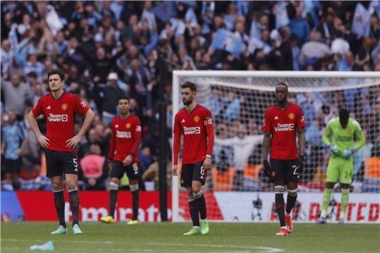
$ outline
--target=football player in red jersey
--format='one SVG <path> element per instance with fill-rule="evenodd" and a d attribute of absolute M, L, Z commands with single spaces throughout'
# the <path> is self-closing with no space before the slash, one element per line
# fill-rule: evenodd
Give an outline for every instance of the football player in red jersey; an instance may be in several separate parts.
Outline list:
<path fill-rule="evenodd" d="M 302 110 L 299 106 L 291 103 L 287 101 L 288 93 L 288 86 L 284 83 L 278 83 L 275 88 L 276 104 L 271 106 L 266 110 L 263 128 L 264 133 L 263 144 L 263 164 L 265 172 L 275 184 L 275 203 L 280 225 L 280 231 L 275 235 L 280 236 L 285 236 L 293 230 L 290 213 L 296 202 L 297 196 L 297 190 L 299 178 L 304 166 L 305 138 L 305 130 L 306 125 Z M 286 210 L 285 216 L 284 199 L 283 195 L 287 187 L 288 192 Z M 297 133 L 298 135 L 298 141 L 299 151 L 297 151 Z M 270 150 L 270 164 L 268 161 L 268 154 Z"/>
<path fill-rule="evenodd" d="M 115 221 L 114 213 L 118 195 L 118 189 L 120 184 L 120 180 L 126 172 L 129 179 L 129 183 L 132 194 L 133 217 L 128 223 L 129 225 L 138 224 L 139 191 L 138 178 L 139 180 L 138 149 L 141 143 L 141 124 L 138 117 L 130 113 L 130 108 L 129 97 L 124 96 L 119 99 L 118 104 L 120 115 L 114 118 L 111 123 L 111 127 L 112 133 L 108 157 L 109 162 L 109 166 L 111 170 L 111 179 L 109 187 L 110 190 L 109 215 L 100 219 L 104 223 L 111 223 Z"/>
<path fill-rule="evenodd" d="M 182 99 L 185 107 L 176 113 L 173 132 L 173 163 L 174 161 L 173 172 L 174 177 L 178 175 L 178 159 L 181 140 L 181 136 L 183 136 L 182 161 L 181 180 L 181 186 L 186 188 L 188 195 L 189 208 L 193 226 L 191 230 L 183 235 L 191 235 L 208 234 L 209 228 L 207 219 L 205 198 L 202 192 L 202 186 L 205 183 L 206 171 L 211 168 L 211 158 L 214 142 L 214 134 L 211 111 L 195 102 L 197 89 L 195 84 L 191 82 L 185 82 L 181 87 Z"/>
<path fill-rule="evenodd" d="M 28 115 L 28 121 L 39 142 L 45 150 L 47 169 L 47 176 L 51 179 L 54 195 L 54 200 L 55 206 L 59 220 L 59 228 L 50 234 L 67 234 L 64 211 L 65 209 L 65 203 L 63 191 L 64 187 L 63 174 L 69 195 L 69 201 L 73 217 L 73 224 L 72 228 L 74 234 L 82 234 L 78 219 L 80 202 L 79 198 L 77 180 L 78 182 L 78 164 L 76 152 L 76 146 L 91 125 L 94 118 L 94 113 L 87 105 L 76 96 L 63 90 L 64 80 L 65 76 L 64 72 L 58 69 L 53 69 L 48 72 L 49 87 L 51 92 L 40 98 L 37 103 Z M 36 119 L 41 113 L 46 117 L 47 125 L 46 136 L 42 134 L 38 126 Z M 85 115 L 84 121 L 78 133 L 73 136 L 76 112 Z"/>

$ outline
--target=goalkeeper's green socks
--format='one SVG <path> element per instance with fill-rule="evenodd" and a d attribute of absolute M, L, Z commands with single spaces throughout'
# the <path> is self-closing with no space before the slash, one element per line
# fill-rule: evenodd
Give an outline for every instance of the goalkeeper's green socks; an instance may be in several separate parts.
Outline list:
<path fill-rule="evenodd" d="M 341 189 L 341 194 L 342 192 L 341 199 L 341 205 L 340 218 L 343 218 L 344 220 L 346 213 L 349 200 L 349 189 Z"/>
<path fill-rule="evenodd" d="M 328 216 L 327 215 L 327 211 L 331 197 L 333 189 L 330 189 L 326 188 L 323 194 L 322 205 L 321 215 L 319 216 L 324 217 Z"/>

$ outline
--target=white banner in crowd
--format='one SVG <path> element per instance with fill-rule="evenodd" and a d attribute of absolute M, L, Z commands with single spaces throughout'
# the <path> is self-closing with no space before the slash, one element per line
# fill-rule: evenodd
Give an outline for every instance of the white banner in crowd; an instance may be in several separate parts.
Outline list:
<path fill-rule="evenodd" d="M 275 193 L 262 193 L 246 192 L 242 193 L 230 192 L 215 192 L 214 194 L 225 221 L 264 222 L 277 221 L 277 216 L 275 212 Z M 363 193 L 359 194 L 351 193 L 346 218 L 347 223 L 351 222 L 356 223 L 380 223 L 380 194 L 371 193 L 367 194 Z M 300 222 L 313 222 L 317 221 L 321 209 L 322 193 L 299 193 L 298 196 L 296 206 L 293 210 L 293 219 Z M 334 193 L 328 211 L 330 215 L 330 222 L 339 222 L 340 204 L 341 193 Z M 286 203 L 286 193 L 284 197 Z"/>

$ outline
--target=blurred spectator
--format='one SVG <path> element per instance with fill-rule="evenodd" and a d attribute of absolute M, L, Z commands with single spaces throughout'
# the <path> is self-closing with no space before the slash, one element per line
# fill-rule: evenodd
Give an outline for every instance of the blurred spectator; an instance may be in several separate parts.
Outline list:
<path fill-rule="evenodd" d="M 334 27 L 333 25 L 334 13 L 330 12 L 327 12 L 322 18 L 321 23 L 317 25 L 317 26 L 316 30 L 319 31 L 325 44 L 330 45 L 331 45 L 332 39 L 334 35 Z"/>
<path fill-rule="evenodd" d="M 150 190 L 159 191 L 159 163 L 160 162 L 156 161 L 149 166 L 147 170 L 143 173 L 142 178 L 145 184 L 145 189 L 146 191 Z M 168 189 L 172 189 L 172 165 L 171 161 L 167 161 L 166 166 L 166 177 L 167 181 L 166 181 Z M 153 182 L 153 187 L 149 187 L 149 182 Z"/>
<path fill-rule="evenodd" d="M 371 58 L 371 54 L 373 47 L 373 43 L 372 39 L 368 38 L 363 38 L 363 43 L 359 50 L 359 51 L 355 58 L 355 66 L 356 66 L 358 70 L 362 70 L 368 71 L 372 63 Z"/>
<path fill-rule="evenodd" d="M 11 78 L 11 82 L 2 80 L 1 85 L 2 92 L 4 97 L 4 109 L 7 111 L 14 110 L 17 115 L 19 121 L 23 118 L 25 108 L 25 104 L 31 90 L 25 84 L 22 80 L 20 75 L 14 74 Z"/>
<path fill-rule="evenodd" d="M 236 177 L 234 181 L 234 190 L 239 191 L 243 191 L 243 176 L 244 168 L 250 155 L 252 154 L 256 145 L 261 144 L 263 139 L 263 135 L 247 135 L 247 130 L 245 125 L 239 123 L 237 130 L 236 136 L 226 139 L 219 139 L 218 136 L 215 139 L 215 144 L 229 146 L 233 148 L 234 160 L 233 166 L 236 170 Z"/>
<path fill-rule="evenodd" d="M 306 62 L 310 62 L 310 60 L 323 58 L 325 56 L 330 54 L 330 50 L 329 46 L 322 42 L 322 38 L 320 33 L 315 31 L 310 32 L 310 38 L 308 42 L 304 43 L 301 49 L 300 57 L 300 61 L 299 59 L 301 65 L 305 64 Z"/>
<path fill-rule="evenodd" d="M 108 164 L 107 160 L 105 156 L 101 155 L 101 150 L 99 144 L 91 144 L 89 150 L 89 154 L 83 157 L 80 161 L 80 169 L 78 174 L 78 178 L 84 182 L 83 189 L 88 191 L 93 190 L 106 190 L 106 180 L 108 176 Z"/>
<path fill-rule="evenodd" d="M 305 18 L 302 15 L 302 7 L 298 6 L 299 7 L 295 7 L 295 17 L 290 19 L 289 27 L 291 32 L 292 33 L 296 34 L 298 39 L 298 46 L 301 47 L 307 41 L 309 37 L 310 31 L 311 30 L 309 25 Z"/>
<path fill-rule="evenodd" d="M 38 83 L 43 81 L 43 74 L 45 70 L 45 65 L 40 62 L 37 61 L 37 55 L 35 54 L 29 54 L 28 59 L 28 60 L 23 68 L 24 74 L 25 76 L 32 72 L 36 73 Z"/>
<path fill-rule="evenodd" d="M 125 92 L 118 86 L 118 75 L 114 72 L 108 73 L 108 82 L 106 86 L 102 88 L 99 83 L 95 83 L 94 93 L 98 111 L 102 114 L 102 119 L 106 126 L 109 126 L 112 120 L 117 114 L 117 109 L 118 101 L 120 97 L 124 96 Z"/>
<path fill-rule="evenodd" d="M 22 157 L 24 154 L 26 146 L 28 141 L 26 132 L 24 128 L 17 119 L 16 111 L 8 110 L 7 114 L 3 115 L 3 119 L 7 124 L 2 127 L 2 133 L 1 154 L 4 155 L 5 177 L 6 182 L 12 182 L 13 188 L 14 190 L 18 190 L 20 187 L 18 180 L 19 174 L 21 170 L 22 164 Z"/>
<path fill-rule="evenodd" d="M 214 157 L 214 163 L 216 167 L 219 172 L 223 173 L 227 172 L 227 169 L 234 166 L 234 162 L 233 158 L 234 156 L 234 152 L 233 148 L 229 145 L 224 145 L 221 143 L 216 142 L 213 150 L 214 154 L 213 159 Z M 215 135 L 218 140 L 225 140 L 228 138 L 227 127 L 225 124 L 221 123 L 216 125 Z"/>
<path fill-rule="evenodd" d="M 158 161 L 158 160 L 163 158 L 159 156 L 160 152 L 160 137 L 159 126 L 156 124 L 149 126 L 149 131 L 147 136 L 142 140 L 142 146 L 151 148 L 150 149 L 151 155 L 153 157 L 154 161 Z M 167 159 L 170 160 L 171 158 L 171 149 L 169 141 L 169 139 L 166 143 Z"/>

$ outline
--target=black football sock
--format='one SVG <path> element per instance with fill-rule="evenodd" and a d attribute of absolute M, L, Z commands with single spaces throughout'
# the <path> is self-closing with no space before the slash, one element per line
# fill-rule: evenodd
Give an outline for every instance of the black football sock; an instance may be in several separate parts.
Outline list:
<path fill-rule="evenodd" d="M 70 189 L 69 191 L 68 189 L 69 195 L 69 199 L 70 207 L 72 212 L 73 220 L 72 224 L 75 225 L 75 224 L 79 224 L 79 209 L 80 203 L 79 194 L 77 189 Z"/>
<path fill-rule="evenodd" d="M 189 205 L 189 210 L 193 225 L 199 227 L 200 225 L 198 210 L 196 201 L 193 195 L 192 197 L 188 197 Z"/>
<path fill-rule="evenodd" d="M 110 194 L 109 211 L 109 216 L 115 218 L 114 214 L 115 212 L 115 207 L 117 202 L 118 196 L 118 191 L 119 185 L 115 183 L 111 182 L 110 183 L 110 187 L 109 185 L 110 190 Z"/>
<path fill-rule="evenodd" d="M 116 217 L 114 216 L 116 204 L 118 197 L 118 190 L 110 190 L 110 201 L 109 206 L 110 204 L 109 209 L 109 216 L 114 217 L 112 218 Z"/>
<path fill-rule="evenodd" d="M 138 219 L 139 198 L 139 191 L 138 189 L 133 191 L 132 192 L 132 198 L 133 214 L 133 218 L 131 219 L 136 220 Z"/>
<path fill-rule="evenodd" d="M 203 220 L 207 218 L 207 214 L 206 203 L 204 195 L 202 192 L 203 191 L 198 192 L 200 193 L 194 194 L 195 200 L 197 204 L 198 209 L 200 216 L 201 219 Z"/>
<path fill-rule="evenodd" d="M 66 228 L 66 224 L 64 214 L 65 202 L 64 198 L 63 189 L 62 190 L 54 191 L 54 202 L 56 211 L 59 221 L 59 225 L 64 226 L 62 227 Z"/>
<path fill-rule="evenodd" d="M 294 208 L 297 198 L 297 188 L 296 190 L 290 191 L 288 191 L 287 200 L 286 209 L 286 213 L 289 214 L 290 214 L 291 210 Z"/>
<path fill-rule="evenodd" d="M 283 194 L 277 193 L 275 195 L 276 213 L 277 212 L 280 223 L 281 228 L 282 227 L 286 226 L 285 219 L 284 202 Z"/>

